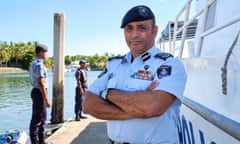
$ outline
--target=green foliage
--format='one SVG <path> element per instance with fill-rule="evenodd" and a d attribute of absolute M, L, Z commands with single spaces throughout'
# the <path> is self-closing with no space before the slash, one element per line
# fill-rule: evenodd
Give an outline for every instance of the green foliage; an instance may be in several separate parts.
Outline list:
<path fill-rule="evenodd" d="M 7 43 L 5 42 L 1 44 L 0 45 L 0 64 L 4 63 L 8 63 L 8 62 L 11 58 L 11 52 L 10 54 L 9 49 L 10 49 Z"/>
<path fill-rule="evenodd" d="M 20 42 L 16 43 L 10 42 L 9 44 L 6 42 L 2 42 L 4 43 L 0 43 L 0 66 L 1 64 L 5 64 L 7 65 L 21 67 L 25 69 L 28 69 L 29 65 L 29 61 L 31 61 L 35 56 L 34 50 L 36 43 L 37 42 L 30 42 L 26 43 Z"/>
<path fill-rule="evenodd" d="M 33 51 L 28 51 L 24 54 L 23 58 L 24 57 L 21 62 L 22 64 L 22 68 L 25 69 L 29 69 L 29 67 L 32 61 L 34 60 L 35 56 L 35 52 Z"/>
<path fill-rule="evenodd" d="M 100 56 L 97 54 L 96 54 L 92 56 L 74 55 L 76 56 L 65 56 L 65 65 L 69 65 L 73 62 L 78 61 L 82 59 L 86 60 L 88 64 L 88 67 L 92 70 L 98 70 L 103 69 L 109 57 L 109 54 L 108 53 L 104 54 L 106 55 Z"/>
<path fill-rule="evenodd" d="M 64 61 L 65 65 L 67 65 L 71 64 L 71 60 L 72 61 L 70 56 L 66 55 L 68 56 L 65 56 L 65 63 Z"/>
<path fill-rule="evenodd" d="M 52 69 L 53 63 L 53 58 L 51 57 L 49 57 L 45 59 L 44 62 L 45 66 L 49 69 Z"/>
<path fill-rule="evenodd" d="M 0 43 L 0 66 L 3 64 L 10 66 L 15 66 L 23 68 L 28 70 L 31 63 L 34 60 L 35 56 L 35 47 L 37 43 L 35 40 L 34 42 L 30 42 L 26 43 L 20 42 L 16 43 L 12 42 L 8 43 L 6 42 Z M 97 54 L 96 54 L 92 56 L 85 56 L 81 55 L 69 56 L 70 55 L 65 56 L 64 61 L 65 65 L 69 65 L 73 62 L 78 61 L 82 59 L 86 60 L 88 64 L 88 67 L 92 70 L 96 70 L 103 69 L 109 57 L 115 56 L 112 54 L 105 53 L 105 54 L 101 56 Z M 46 66 L 48 69 L 52 69 L 53 63 L 53 59 L 52 57 L 48 57 L 44 62 Z"/>

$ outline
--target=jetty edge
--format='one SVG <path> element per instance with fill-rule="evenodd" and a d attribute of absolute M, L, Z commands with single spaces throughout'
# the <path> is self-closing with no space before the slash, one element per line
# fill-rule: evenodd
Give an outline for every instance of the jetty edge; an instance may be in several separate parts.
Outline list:
<path fill-rule="evenodd" d="M 57 144 L 61 143 L 68 144 L 90 144 L 103 143 L 107 143 L 108 141 L 107 130 L 106 125 L 106 121 L 104 120 L 97 119 L 89 115 L 87 119 L 81 119 L 81 121 L 75 121 L 74 118 L 71 119 L 64 123 L 50 136 L 46 139 L 47 142 L 53 144 Z"/>

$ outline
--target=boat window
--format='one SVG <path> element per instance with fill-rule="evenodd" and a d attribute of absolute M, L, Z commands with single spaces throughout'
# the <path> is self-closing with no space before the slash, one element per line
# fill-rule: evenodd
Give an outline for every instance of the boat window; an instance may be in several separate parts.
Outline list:
<path fill-rule="evenodd" d="M 214 27 L 215 18 L 217 17 L 215 17 L 216 11 L 216 1 L 212 3 L 209 7 L 207 17 L 206 23 L 205 30 L 206 31 L 213 27 Z"/>

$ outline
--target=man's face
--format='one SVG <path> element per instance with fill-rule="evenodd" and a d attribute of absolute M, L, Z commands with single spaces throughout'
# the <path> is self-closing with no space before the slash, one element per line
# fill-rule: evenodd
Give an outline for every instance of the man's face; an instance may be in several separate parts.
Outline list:
<path fill-rule="evenodd" d="M 47 58 L 47 51 L 40 51 L 38 55 L 40 58 L 45 59 Z"/>
<path fill-rule="evenodd" d="M 153 46 L 155 37 L 156 37 L 157 31 L 158 30 L 157 26 L 153 26 L 153 21 L 151 20 L 143 20 L 145 21 L 140 21 L 132 22 L 128 23 L 124 28 L 125 39 L 127 44 L 132 52 L 134 58 L 138 56 L 143 53 L 149 49 Z"/>
<path fill-rule="evenodd" d="M 82 69 L 86 68 L 86 64 L 82 63 L 80 64 L 80 68 L 82 68 Z"/>

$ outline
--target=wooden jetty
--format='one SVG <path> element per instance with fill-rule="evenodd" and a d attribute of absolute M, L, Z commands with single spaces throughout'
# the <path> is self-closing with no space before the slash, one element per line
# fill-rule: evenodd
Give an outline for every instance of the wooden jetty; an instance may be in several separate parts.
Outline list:
<path fill-rule="evenodd" d="M 103 144 L 108 142 L 107 132 L 106 125 L 106 121 L 97 119 L 90 116 L 89 115 L 87 119 L 81 119 L 81 121 L 79 121 L 71 120 L 65 123 L 55 132 L 49 137 L 47 138 L 47 142 L 53 144 L 97 144 L 95 143 Z"/>

